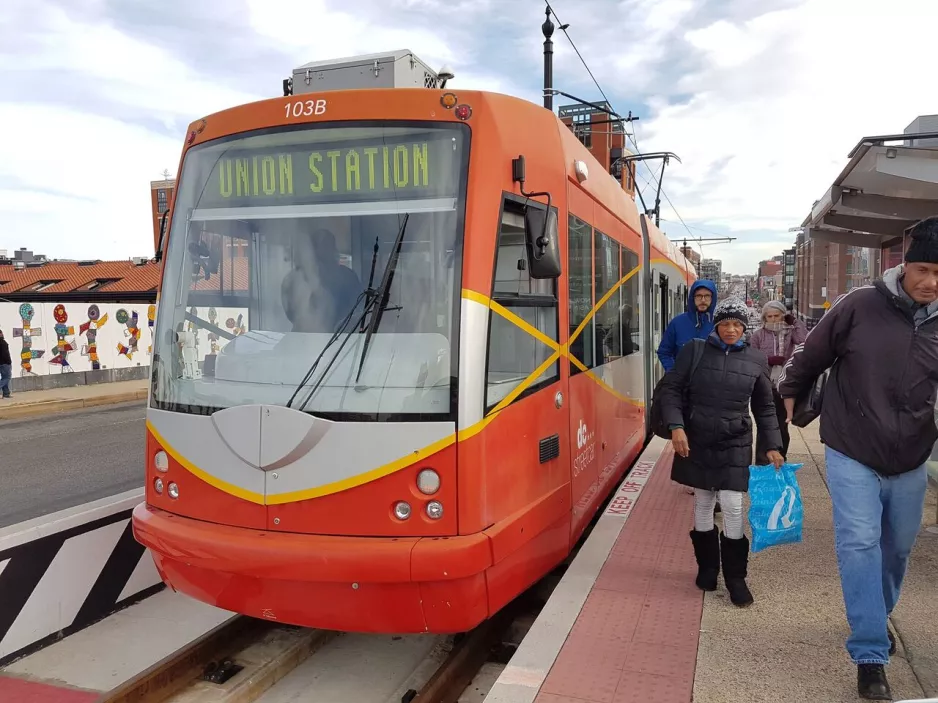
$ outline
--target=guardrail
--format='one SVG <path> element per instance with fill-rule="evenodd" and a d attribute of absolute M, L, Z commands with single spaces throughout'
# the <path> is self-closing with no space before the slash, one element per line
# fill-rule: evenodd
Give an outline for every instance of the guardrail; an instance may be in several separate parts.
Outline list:
<path fill-rule="evenodd" d="M 143 500 L 144 492 L 141 488 L 0 529 L 0 666 L 92 624 L 113 612 L 156 592 L 163 587 L 151 557 L 132 535 L 130 519 L 133 507 Z"/>

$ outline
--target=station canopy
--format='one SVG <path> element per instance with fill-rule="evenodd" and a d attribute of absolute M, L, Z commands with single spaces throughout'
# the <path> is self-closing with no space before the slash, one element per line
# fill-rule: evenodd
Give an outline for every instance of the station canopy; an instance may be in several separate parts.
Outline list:
<path fill-rule="evenodd" d="M 801 225 L 807 238 L 851 246 L 875 248 L 891 247 L 902 242 L 904 230 L 921 219 L 938 214 L 938 130 L 892 135 L 864 137 L 848 155 L 849 162 L 822 198 L 815 203 L 810 214 Z"/>

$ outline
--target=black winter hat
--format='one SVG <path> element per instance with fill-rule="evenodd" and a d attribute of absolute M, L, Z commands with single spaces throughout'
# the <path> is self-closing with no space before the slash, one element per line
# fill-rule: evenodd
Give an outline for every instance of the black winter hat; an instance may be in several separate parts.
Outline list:
<path fill-rule="evenodd" d="M 749 309 L 741 300 L 733 298 L 721 300 L 716 308 L 714 315 L 714 328 L 724 320 L 733 319 L 739 321 L 745 329 L 749 327 Z"/>
<path fill-rule="evenodd" d="M 920 221 L 908 229 L 907 234 L 913 239 L 905 255 L 905 262 L 910 263 L 929 263 L 938 264 L 938 216 L 933 216 Z"/>

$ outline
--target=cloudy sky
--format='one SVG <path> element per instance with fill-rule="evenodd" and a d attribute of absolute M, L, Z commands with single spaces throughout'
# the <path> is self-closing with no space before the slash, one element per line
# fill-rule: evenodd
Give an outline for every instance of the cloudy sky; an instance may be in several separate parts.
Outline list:
<path fill-rule="evenodd" d="M 488 89 L 540 101 L 543 0 L 2 0 L 0 14 L 0 250 L 27 247 L 55 258 L 119 258 L 152 254 L 148 183 L 167 169 L 175 174 L 186 126 L 195 118 L 238 103 L 281 95 L 281 80 L 302 62 L 407 47 L 433 65 L 451 64 L 456 72 L 454 87 Z M 550 0 L 616 111 L 637 113 L 636 138 L 641 151 L 671 150 L 684 161 L 667 167 L 662 225 L 671 238 L 735 236 L 733 244 L 704 246 L 704 255 L 724 260 L 724 271 L 747 272 L 794 241 L 787 229 L 800 223 L 846 162 L 847 152 L 865 135 L 901 132 L 917 115 L 938 112 L 934 75 L 933 28 L 938 15 L 936 0 L 600 0 Z M 564 36 L 555 34 L 555 87 L 587 99 L 600 99 L 599 92 Z"/>

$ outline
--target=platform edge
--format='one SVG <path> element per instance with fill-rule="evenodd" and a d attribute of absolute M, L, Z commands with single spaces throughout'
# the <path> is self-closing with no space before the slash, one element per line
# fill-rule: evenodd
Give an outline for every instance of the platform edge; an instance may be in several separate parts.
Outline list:
<path fill-rule="evenodd" d="M 565 642 L 610 553 L 652 474 L 673 455 L 670 442 L 654 436 L 617 488 L 599 520 L 550 597 L 521 644 L 484 699 L 483 703 L 533 703 L 545 681 Z"/>

